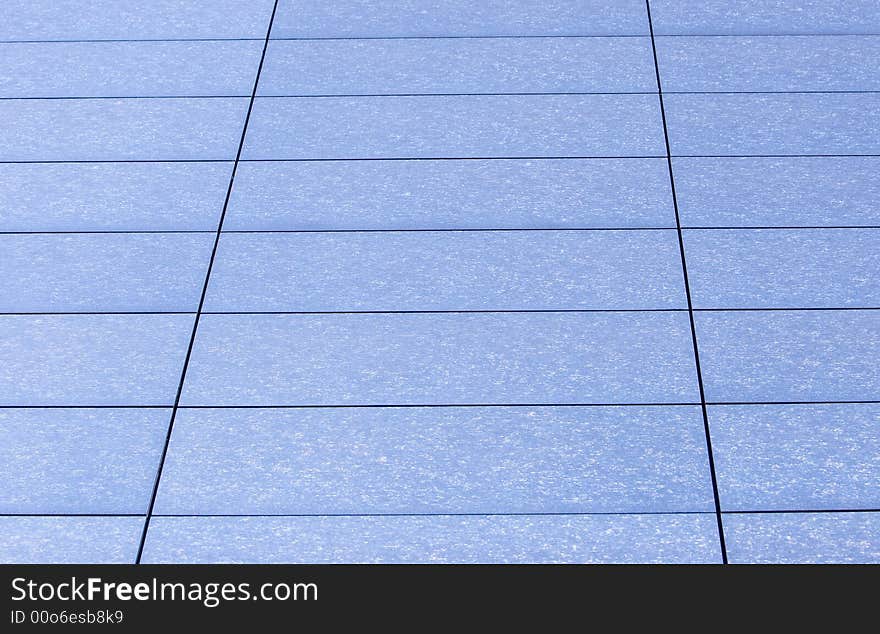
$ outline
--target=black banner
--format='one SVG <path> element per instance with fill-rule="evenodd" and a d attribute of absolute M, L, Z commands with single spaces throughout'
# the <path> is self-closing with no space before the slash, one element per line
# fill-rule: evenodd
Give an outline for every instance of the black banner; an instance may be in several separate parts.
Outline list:
<path fill-rule="evenodd" d="M 196 566 L 167 565 L 109 566 L 30 565 L 0 567 L 3 579 L 4 632 L 33 627 L 107 626 L 113 629 L 182 624 L 230 627 L 278 623 L 326 625 L 360 619 L 383 623 L 398 622 L 415 628 L 441 621 L 468 619 L 477 614 L 496 623 L 611 617 L 620 625 L 641 619 L 661 621 L 674 620 L 711 611 L 717 618 L 770 611 L 796 614 L 834 605 L 846 615 L 873 605 L 878 579 L 877 566 L 493 566 L 355 565 L 317 566 L 298 565 Z M 419 615 L 420 622 L 411 622 L 413 614 Z"/>

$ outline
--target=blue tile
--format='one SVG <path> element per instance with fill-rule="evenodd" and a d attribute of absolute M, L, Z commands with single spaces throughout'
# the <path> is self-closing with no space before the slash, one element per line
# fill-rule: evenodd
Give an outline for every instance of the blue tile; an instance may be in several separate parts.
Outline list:
<path fill-rule="evenodd" d="M 206 311 L 482 310 L 627 309 L 686 308 L 677 236 L 674 230 L 658 231 L 557 231 L 493 232 L 255 233 L 222 235 L 211 276 Z"/>
<path fill-rule="evenodd" d="M 167 405 L 173 402 L 179 381 L 181 368 L 191 332 L 193 317 L 189 315 L 98 315 L 10 316 L 0 316 L 0 405 Z"/>
<path fill-rule="evenodd" d="M 0 312 L 155 311 L 193 311 L 197 309 L 215 237 L 209 233 L 192 234 L 42 234 L 0 235 L 0 268 L 15 273 L 0 277 Z"/>
<path fill-rule="evenodd" d="M 0 231 L 125 231 L 216 230 L 231 172 L 231 163 L 162 163 L 36 164 L 0 164 Z"/>
<path fill-rule="evenodd" d="M 877 400 L 880 395 L 880 373 L 876 360 L 880 354 L 880 311 L 852 311 L 699 312 L 695 316 L 706 396 L 709 401 L 750 402 Z"/>
<path fill-rule="evenodd" d="M 658 37 L 656 43 L 664 91 L 815 91 L 880 90 L 880 36 L 832 36 L 724 37 Z"/>
<path fill-rule="evenodd" d="M 272 30 L 272 37 L 375 37 L 568 35 L 649 34 L 645 4 L 639 0 L 620 0 L 610 3 L 605 0 L 529 0 L 512 3 L 501 0 L 492 0 L 476 3 L 465 0 L 448 0 L 440 4 L 429 0 L 404 0 L 393 3 L 372 3 L 361 0 L 342 0 L 330 4 L 320 0 L 281 0 Z"/>
<path fill-rule="evenodd" d="M 525 313 L 284 315 L 204 315 L 201 322 L 183 396 L 183 405 L 388 404 L 621 403 L 692 402 L 696 395 L 691 342 L 687 314 L 677 313 Z"/>
<path fill-rule="evenodd" d="M 129 39 L 221 38 L 265 37 L 274 0 L 213 0 L 209 2 L 194 2 L 190 0 L 156 0 L 132 2 L 120 2 L 116 0 L 5 0 L 3 24 L 0 28 L 0 40 Z"/>
<path fill-rule="evenodd" d="M 658 102 L 655 95 L 531 95 L 527 96 L 461 96 L 285 98 L 258 98 L 255 102 L 244 150 L 244 159 L 362 158 L 505 157 L 630 156 L 659 156 L 665 154 Z"/>
<path fill-rule="evenodd" d="M 664 97 L 672 154 L 683 155 L 717 155 L 880 154 L 880 94 L 671 94 Z"/>
<path fill-rule="evenodd" d="M 259 95 L 395 94 L 563 92 L 638 92 L 657 91 L 650 38 L 603 38 L 540 38 L 341 40 L 275 40 L 270 43 L 259 84 Z"/>
<path fill-rule="evenodd" d="M 224 229 L 236 230 L 399 229 L 642 227 L 675 227 L 666 159 L 573 160 L 536 160 L 264 162 L 239 164 Z"/>
<path fill-rule="evenodd" d="M 875 178 L 880 171 L 880 157 L 788 157 L 784 158 L 677 158 L 673 160 L 678 204 L 684 226 L 815 226 L 880 225 L 880 179 Z"/>
<path fill-rule="evenodd" d="M 251 95 L 263 42 L 255 41 L 204 42 L 122 42 L 34 43 L 0 44 L 0 97 L 110 97 Z"/>
<path fill-rule="evenodd" d="M 140 517 L 0 517 L 0 532 L 4 537 L 0 542 L 0 564 L 120 563 L 134 563 L 137 552 L 144 519 Z"/>
<path fill-rule="evenodd" d="M 144 563 L 493 563 L 720 563 L 715 517 L 710 514 L 664 515 L 429 517 L 303 517 L 271 518 L 153 518 L 144 553 Z"/>
<path fill-rule="evenodd" d="M 650 4 L 655 32 L 659 34 L 873 34 L 880 32 L 880 8 L 875 0 L 850 0 L 844 3 L 833 0 L 704 0 L 700 2 L 683 2 L 679 0 L 652 0 Z"/>
<path fill-rule="evenodd" d="M 880 513 L 788 513 L 774 514 L 727 515 L 724 520 L 728 551 L 731 563 L 825 564 L 844 563 L 855 564 L 880 563 Z"/>
<path fill-rule="evenodd" d="M 690 285 L 694 306 L 698 308 L 763 308 L 776 307 L 791 308 L 880 307 L 880 281 L 875 274 L 880 268 L 880 229 L 822 229 L 714 230 L 685 230 L 684 237 Z"/>
<path fill-rule="evenodd" d="M 221 514 L 502 513 L 714 511 L 701 412 L 698 406 L 687 407 L 547 408 L 514 408 L 182 409 L 178 414 L 156 506 L 157 514 Z"/>
<path fill-rule="evenodd" d="M 92 160 L 101 161 L 125 160 L 226 160 L 235 158 L 249 98 L 209 99 L 156 99 L 80 100 L 24 100 L 0 101 L 0 120 L 5 141 L 0 151 L 0 161 Z"/>
<path fill-rule="evenodd" d="M 0 496 L 0 513 L 57 514 L 69 513 L 126 514 L 146 512 L 171 413 L 170 409 L 99 409 L 0 409 L 0 475 L 4 483 Z"/>
<path fill-rule="evenodd" d="M 672 154 L 683 155 L 715 155 L 880 154 L 880 94 L 671 94 L 664 97 Z"/>
<path fill-rule="evenodd" d="M 856 509 L 880 508 L 880 470 L 876 461 L 880 455 L 880 404 L 835 404 L 831 405 L 745 406 L 712 406 L 709 410 L 713 449 L 723 510 Z"/>

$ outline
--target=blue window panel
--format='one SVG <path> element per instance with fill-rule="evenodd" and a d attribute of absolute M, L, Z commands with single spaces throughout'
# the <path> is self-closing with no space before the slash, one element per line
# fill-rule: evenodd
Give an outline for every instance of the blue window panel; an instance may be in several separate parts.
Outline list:
<path fill-rule="evenodd" d="M 502 0 L 490 0 L 476 3 L 465 0 L 449 0 L 439 4 L 429 0 L 405 0 L 393 3 L 375 3 L 364 0 L 346 0 L 330 3 L 319 0 L 281 0 L 272 30 L 272 37 L 409 37 L 432 36 L 504 36 L 648 34 L 648 22 L 644 3 L 638 0 L 620 0 L 610 3 L 605 0 L 530 0 L 513 3 Z"/>
<path fill-rule="evenodd" d="M 650 38 L 603 38 L 423 39 L 357 40 L 275 40 L 270 43 L 259 83 L 259 95 L 390 94 L 568 92 L 637 92 L 656 91 L 656 80 Z"/>
<path fill-rule="evenodd" d="M 127 160 L 226 160 L 235 158 L 249 98 L 205 99 L 156 99 L 82 100 L 22 100 L 0 101 L 0 120 L 5 141 L 0 150 L 0 161 L 91 160 L 102 161 Z"/>
<path fill-rule="evenodd" d="M 205 42 L 136 42 L 12 43 L 0 44 L 0 97 L 110 97 L 251 95 L 263 42 L 255 41 Z"/>
<path fill-rule="evenodd" d="M 155 0 L 131 2 L 120 2 L 116 0 L 5 0 L 4 5 L 4 19 L 0 31 L 0 39 L 7 40 L 131 39 L 218 38 L 265 38 L 274 0 Z"/>
<path fill-rule="evenodd" d="M 507 408 L 187 409 L 179 410 L 156 508 L 159 514 L 224 514 L 491 513 L 714 511 L 701 412 L 695 407 L 541 408 Z"/>
<path fill-rule="evenodd" d="M 173 403 L 187 346 L 191 333 L 193 319 L 192 315 L 82 315 L 14 316 L 0 315 L 0 405 L 26 406 L 59 405 L 165 405 Z"/>
<path fill-rule="evenodd" d="M 880 453 L 880 406 L 873 404 L 834 404 L 830 405 L 744 406 L 711 406 L 709 410 L 714 454 L 722 505 L 726 511 L 745 510 L 834 509 L 880 508 L 880 470 L 876 461 Z"/>
<path fill-rule="evenodd" d="M 797 157 L 775 158 L 726 158 L 673 158 L 678 205 L 684 226 L 835 226 L 880 225 L 880 157 Z"/>
<path fill-rule="evenodd" d="M 849 0 L 844 3 L 834 0 L 704 0 L 700 2 L 683 2 L 679 0 L 651 0 L 652 23 L 657 34 L 835 34 L 875 34 L 880 32 L 880 7 L 875 0 Z"/>
<path fill-rule="evenodd" d="M 0 164 L 0 231 L 127 231 L 216 230 L 230 176 L 231 163 L 161 163 L 35 164 Z"/>
<path fill-rule="evenodd" d="M 606 156 L 657 156 L 665 154 L 658 102 L 656 95 L 558 95 L 484 96 L 460 96 L 285 98 L 258 98 L 255 103 L 244 149 L 245 159 L 372 158 L 452 158 Z"/>
<path fill-rule="evenodd" d="M 652 159 L 405 161 L 264 162 L 239 164 L 224 228 L 231 230 L 422 229 L 645 227 L 675 227 L 666 160 Z"/>
<path fill-rule="evenodd" d="M 726 37 L 659 37 L 656 41 L 664 91 L 815 91 L 880 90 L 880 37 L 863 36 L 763 37 Z"/>
<path fill-rule="evenodd" d="M 672 153 L 682 155 L 717 155 L 880 154 L 880 94 L 695 94 L 670 94 L 665 97 L 667 121 Z"/>
<path fill-rule="evenodd" d="M 237 518 L 184 518 L 154 517 L 144 550 L 144 563 L 493 563 L 721 563 L 714 515 L 704 514 L 685 515 L 506 516 L 287 517 Z"/>
<path fill-rule="evenodd" d="M 702 312 L 695 314 L 706 396 L 709 401 L 742 402 L 833 401 L 876 400 L 880 394 L 880 371 L 876 362 L 880 354 L 880 311 L 834 311 Z"/>
<path fill-rule="evenodd" d="M 677 236 L 674 230 L 657 231 L 626 231 L 424 232 L 227 234 L 221 237 L 206 304 L 209 311 L 470 310 L 625 309 L 686 308 Z"/>
<path fill-rule="evenodd" d="M 134 563 L 144 522 L 143 517 L 20 517 L 0 516 L 0 532 L 4 536 L 0 543 L 0 564 L 43 564 Z"/>
<path fill-rule="evenodd" d="M 685 230 L 684 235 L 690 285 L 694 304 L 698 308 L 735 308 L 802 307 L 819 308 L 880 306 L 880 281 L 876 274 L 880 267 L 880 229 L 786 229 L 752 230 Z"/>
<path fill-rule="evenodd" d="M 857 564 L 880 563 L 880 513 L 805 513 L 726 515 L 724 521 L 727 549 L 731 563 L 827 564 L 844 563 Z"/>
<path fill-rule="evenodd" d="M 594 403 L 645 403 L 694 402 L 695 386 L 692 352 L 687 314 L 677 313 L 495 313 L 445 314 L 239 315 L 203 315 L 183 396 L 184 405 Z"/>
<path fill-rule="evenodd" d="M 170 409 L 0 409 L 0 472 L 4 485 L 0 493 L 0 513 L 57 514 L 73 513 L 116 514 L 145 513 L 148 504 L 171 413 Z"/>
<path fill-rule="evenodd" d="M 192 234 L 40 234 L 0 235 L 0 268 L 9 272 L 0 278 L 0 312 L 196 311 L 214 241 L 213 233 Z"/>

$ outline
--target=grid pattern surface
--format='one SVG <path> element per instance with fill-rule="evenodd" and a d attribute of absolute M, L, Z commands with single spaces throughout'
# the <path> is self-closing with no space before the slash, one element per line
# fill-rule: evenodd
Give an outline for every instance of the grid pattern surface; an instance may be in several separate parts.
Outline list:
<path fill-rule="evenodd" d="M 0 561 L 13 562 L 878 562 L 880 555 L 880 7 L 876 0 L 703 0 L 402 1 L 248 0 L 7 0 L 0 30 L 0 415 Z"/>

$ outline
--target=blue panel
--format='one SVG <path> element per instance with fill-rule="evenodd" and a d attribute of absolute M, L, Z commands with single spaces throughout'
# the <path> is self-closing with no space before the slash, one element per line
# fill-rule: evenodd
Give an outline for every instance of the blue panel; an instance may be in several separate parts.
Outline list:
<path fill-rule="evenodd" d="M 0 231 L 71 231 L 216 230 L 230 176 L 231 163 L 119 163 L 85 164 L 0 164 Z"/>
<path fill-rule="evenodd" d="M 544 408 L 503 408 L 195 409 L 179 411 L 157 503 L 156 513 L 221 514 L 233 509 L 236 513 L 259 514 L 638 512 L 714 510 L 701 412 L 695 407 Z"/>
<path fill-rule="evenodd" d="M 273 563 L 630 563 L 658 562 L 673 563 L 720 563 L 720 555 L 714 515 L 520 516 L 452 517 L 448 516 L 247 518 L 153 518 L 144 553 L 144 563 L 241 563 L 250 562 Z"/>
<path fill-rule="evenodd" d="M 625 309 L 686 308 L 677 236 L 674 230 L 658 231 L 626 231 L 426 232 L 226 234 L 222 237 L 212 272 L 206 307 L 210 311 L 468 310 Z"/>
<path fill-rule="evenodd" d="M 120 315 L 8 316 L 0 318 L 0 405 L 163 405 L 173 403 L 183 361 L 191 332 L 193 317 L 189 315 Z"/>
<path fill-rule="evenodd" d="M 880 267 L 880 229 L 797 229 L 741 230 L 693 230 L 684 232 L 689 278 L 694 306 L 698 308 L 824 307 L 880 307 L 880 280 L 876 274 Z"/>
<path fill-rule="evenodd" d="M 0 268 L 11 273 L 0 277 L 0 312 L 155 311 L 193 311 L 197 309 L 214 240 L 213 233 L 191 234 L 44 234 L 0 235 Z"/>
<path fill-rule="evenodd" d="M 656 80 L 650 38 L 604 38 L 429 39 L 273 41 L 269 46 L 259 85 L 260 95 L 438 93 L 594 92 L 635 92 L 656 91 Z"/>
<path fill-rule="evenodd" d="M 235 158 L 248 103 L 248 98 L 212 99 L 156 99 L 81 100 L 24 100 L 0 101 L 0 118 L 4 142 L 0 150 L 0 161 L 86 160 L 226 160 Z"/>
<path fill-rule="evenodd" d="M 131 562 L 135 557 L 173 406 L 182 397 L 145 556 L 153 562 L 717 562 L 721 559 L 679 239 L 682 235 L 731 561 L 880 561 L 879 471 L 880 371 L 880 4 L 875 0 L 651 0 L 398 0 L 278 0 L 254 0 L 7 0 L 0 26 L 0 480 L 0 562 Z M 212 262 L 206 304 L 197 306 Z"/>
<path fill-rule="evenodd" d="M 666 159 L 576 160 L 533 160 L 289 162 L 240 163 L 224 228 L 229 230 L 402 229 L 637 227 L 675 227 Z"/>
<path fill-rule="evenodd" d="M 786 158 L 677 158 L 673 160 L 678 204 L 684 226 L 817 226 L 880 225 L 880 157 L 790 157 Z"/>
<path fill-rule="evenodd" d="M 880 90 L 880 36 L 763 37 L 690 37 L 656 38 L 663 91 L 815 91 Z"/>
<path fill-rule="evenodd" d="M 478 314 L 394 314 L 202 316 L 183 397 L 184 405 L 384 404 L 693 402 L 696 391 L 688 318 L 685 313 L 486 313 Z"/>
<path fill-rule="evenodd" d="M 0 513 L 28 513 L 32 514 L 89 513 L 113 514 L 145 513 L 149 501 L 171 412 L 163 409 L 99 409 L 0 409 L 0 476 L 4 483 L 0 496 Z"/>
<path fill-rule="evenodd" d="M 880 563 L 880 513 L 819 513 L 727 515 L 724 520 L 729 557 L 732 563 L 819 563 L 823 564 L 842 563 L 859 564 Z"/>
<path fill-rule="evenodd" d="M 244 151 L 245 159 L 346 158 L 516 157 L 617 156 L 665 156 L 658 101 L 656 95 L 532 95 L 528 96 L 449 96 L 330 98 L 258 98 L 255 102 Z"/>
<path fill-rule="evenodd" d="M 281 0 L 272 31 L 272 37 L 370 37 L 457 36 L 566 35 L 649 34 L 645 4 L 639 0 L 526 0 L 513 3 L 502 0 L 485 0 L 477 3 L 466 0 L 450 0 L 440 3 L 429 0 L 402 0 L 392 3 L 377 3 L 366 0 L 344 0 L 328 3 L 323 0 Z"/>
<path fill-rule="evenodd" d="M 0 564 L 40 564 L 134 563 L 144 522 L 143 517 L 18 517 L 0 516 L 0 532 L 4 536 L 0 543 Z"/>
<path fill-rule="evenodd" d="M 836 509 L 880 508 L 880 472 L 877 461 L 880 451 L 880 404 L 836 404 L 832 405 L 753 406 L 714 406 L 709 409 L 714 454 L 722 503 L 724 510 Z"/>
<path fill-rule="evenodd" d="M 255 41 L 204 42 L 116 42 L 0 44 L 0 97 L 110 97 L 251 95 L 263 42 Z"/>
<path fill-rule="evenodd" d="M 695 315 L 706 395 L 709 401 L 748 402 L 876 400 L 880 394 L 880 366 L 875 362 L 880 356 L 880 311 L 852 311 L 699 312 Z"/>
<path fill-rule="evenodd" d="M 875 0 L 848 0 L 844 2 L 832 0 L 703 0 L 696 2 L 677 0 L 650 0 L 652 20 L 656 34 L 822 34 L 880 33 L 880 7 Z"/>
<path fill-rule="evenodd" d="M 665 98 L 669 137 L 673 154 L 684 155 L 715 155 L 880 154 L 880 94 L 860 94 L 690 94 L 669 94 Z"/>
<path fill-rule="evenodd" d="M 0 38 L 7 40 L 31 39 L 36 40 L 68 39 L 175 38 L 208 38 L 265 37 L 274 0 L 154 0 L 122 3 L 118 0 L 4 0 L 4 18 L 0 31 Z"/>

